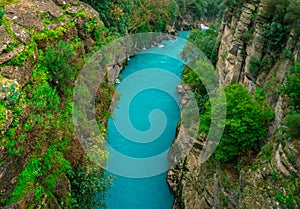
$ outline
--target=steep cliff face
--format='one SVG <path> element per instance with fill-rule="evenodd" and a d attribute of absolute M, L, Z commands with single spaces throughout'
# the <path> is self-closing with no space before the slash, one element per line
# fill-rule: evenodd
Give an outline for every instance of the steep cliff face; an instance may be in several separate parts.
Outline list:
<path fill-rule="evenodd" d="M 268 23 L 267 15 L 264 9 L 265 1 L 250 1 L 244 3 L 241 9 L 237 9 L 231 8 L 224 14 L 222 23 L 220 27 L 220 32 L 219 36 L 220 42 L 218 53 L 219 59 L 216 66 L 222 84 L 227 86 L 232 82 L 237 82 L 242 83 L 252 94 L 256 88 L 262 88 L 266 93 L 268 103 L 276 110 L 276 118 L 272 132 L 273 134 L 279 126 L 282 119 L 283 119 L 284 113 L 278 109 L 280 107 L 286 110 L 286 105 L 279 93 L 279 88 L 284 83 L 286 74 L 291 66 L 299 59 L 299 41 L 295 40 L 293 31 L 289 34 L 285 43 L 284 44 L 285 51 L 289 51 L 291 55 L 287 57 L 284 53 L 277 55 L 273 52 L 265 52 L 264 48 L 267 37 L 263 37 L 263 29 L 264 24 Z M 254 74 L 250 71 L 251 65 L 255 65 L 252 60 L 256 60 L 261 63 L 259 71 Z"/>
<path fill-rule="evenodd" d="M 83 102 L 84 107 L 90 107 L 96 101 L 95 107 L 86 108 L 80 116 L 84 116 L 76 125 L 81 127 L 81 133 L 89 136 L 94 133 L 89 129 L 90 116 L 95 114 L 101 129 L 101 141 L 103 141 L 108 118 L 115 102 L 113 97 L 114 89 L 111 85 L 115 83 L 129 56 L 135 55 L 138 50 L 159 43 L 162 39 L 175 37 L 158 34 L 151 36 L 141 36 L 126 40 L 110 48 L 106 47 L 101 55 L 96 53 L 100 47 L 107 44 L 118 37 L 107 28 L 99 18 L 99 14 L 90 6 L 77 0 L 18 0 L 5 2 L 4 16 L 0 15 L 0 208 L 23 208 L 90 208 L 96 191 L 103 190 L 107 185 L 106 180 L 103 176 L 103 169 L 97 170 L 85 153 L 74 128 L 74 122 L 72 118 L 72 90 L 77 77 L 81 70 L 97 69 L 98 77 L 91 73 L 81 74 L 85 81 L 79 85 Z M 87 102 L 93 85 L 97 88 L 95 101 Z M 96 159 L 104 162 L 106 157 L 102 148 Z M 87 79 L 94 81 L 92 85 L 88 86 Z M 96 139 L 91 135 L 92 140 Z"/>
<path fill-rule="evenodd" d="M 255 0 L 244 2 L 240 8 L 233 7 L 228 9 L 224 14 L 219 35 L 218 60 L 216 69 L 220 77 L 220 82 L 227 87 L 232 82 L 238 82 L 242 84 L 252 93 L 258 88 L 262 88 L 266 93 L 266 100 L 275 111 L 275 120 L 269 128 L 269 133 L 260 152 L 256 155 L 242 159 L 238 168 L 233 169 L 228 165 L 222 165 L 212 157 L 206 162 L 200 165 L 198 159 L 202 149 L 201 143 L 196 144 L 183 162 L 170 169 L 168 175 L 168 182 L 175 195 L 173 209 L 194 208 L 192 209 L 213 208 L 290 208 L 299 207 L 299 198 L 297 194 L 299 182 L 300 157 L 299 148 L 299 140 L 288 140 L 282 127 L 282 122 L 286 114 L 288 106 L 287 98 L 280 94 L 279 89 L 285 81 L 287 73 L 299 58 L 299 40 L 295 40 L 295 35 L 293 31 L 288 34 L 283 44 L 283 50 L 289 54 L 281 52 L 277 54 L 271 51 L 267 52 L 265 48 L 266 37 L 263 37 L 263 25 L 269 21 L 265 9 L 265 1 Z M 256 73 L 252 71 L 255 61 L 263 64 L 259 65 Z"/>
<path fill-rule="evenodd" d="M 59 208 L 63 206 L 70 197 L 71 189 L 70 182 L 64 173 L 59 174 L 60 178 L 56 180 L 56 184 L 50 191 L 42 190 L 37 191 L 36 187 L 42 188 L 48 185 L 40 185 L 36 182 L 32 186 L 28 176 L 30 172 L 40 172 L 36 164 L 31 160 L 34 156 L 38 161 L 42 162 L 45 153 L 50 149 L 47 144 L 47 139 L 42 137 L 42 130 L 24 130 L 24 125 L 28 119 L 35 112 L 32 107 L 27 101 L 30 96 L 30 92 L 23 90 L 27 84 L 33 85 L 37 85 L 32 75 L 33 71 L 38 65 L 40 59 L 40 55 L 39 51 L 45 50 L 46 46 L 55 46 L 60 40 L 71 43 L 75 38 L 80 40 L 75 50 L 75 56 L 77 61 L 81 60 L 89 51 L 91 47 L 95 46 L 95 41 L 91 30 L 87 30 L 86 22 L 93 21 L 95 27 L 99 27 L 103 25 L 97 12 L 89 6 L 81 3 L 77 0 L 51 1 L 20 0 L 19 1 L 10 2 L 14 4 L 5 5 L 5 11 L 0 28 L 0 84 L 1 90 L 0 95 L 1 109 L 0 136 L 1 140 L 0 151 L 0 208 Z M 84 153 L 78 141 L 75 137 L 71 144 L 71 150 L 64 156 L 69 159 L 71 165 L 80 164 Z M 29 181 L 20 183 L 19 186 L 23 183 L 26 185 L 23 189 L 19 187 L 17 192 L 16 189 L 21 173 L 23 173 L 23 181 Z M 50 174 L 32 174 L 41 179 Z M 36 143 L 40 144 L 39 152 L 36 152 Z M 36 202 L 36 197 L 40 195 L 41 202 Z M 12 194 L 14 191 L 17 196 L 13 197 Z"/>

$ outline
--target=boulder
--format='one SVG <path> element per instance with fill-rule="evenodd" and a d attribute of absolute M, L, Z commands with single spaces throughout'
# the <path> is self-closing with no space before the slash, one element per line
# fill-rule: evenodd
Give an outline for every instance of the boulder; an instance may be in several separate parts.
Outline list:
<path fill-rule="evenodd" d="M 56 4 L 57 4 L 61 6 L 68 5 L 72 5 L 80 3 L 79 2 L 79 0 L 54 0 Z"/>
<path fill-rule="evenodd" d="M 11 29 L 14 34 L 14 35 L 17 39 L 25 44 L 29 44 L 30 42 L 30 37 L 29 33 L 24 30 L 18 26 L 14 24 L 12 24 L 11 27 Z"/>
<path fill-rule="evenodd" d="M 17 80 L 21 87 L 25 85 L 29 80 L 31 76 L 32 72 L 32 70 L 31 68 L 27 68 L 24 66 L 4 66 L 0 71 L 1 74 L 6 77 L 13 80 Z"/>
<path fill-rule="evenodd" d="M 5 50 L 10 43 L 13 43 L 13 41 L 10 37 L 7 31 L 6 30 L 5 25 L 1 25 L 0 28 L 0 54 Z"/>
<path fill-rule="evenodd" d="M 0 54 L 0 64 L 2 64 L 10 60 L 16 56 L 20 53 L 24 51 L 24 46 L 23 44 L 19 44 L 15 49 L 9 52 L 5 53 L 4 52 L 1 56 Z"/>
<path fill-rule="evenodd" d="M 34 0 L 35 3 L 37 7 L 37 9 L 43 13 L 49 12 L 51 16 L 55 17 L 56 18 L 57 18 L 64 14 L 63 13 L 62 9 L 58 6 L 51 0 L 42 1 L 40 0 Z"/>
<path fill-rule="evenodd" d="M 22 26 L 29 30 L 33 29 L 40 32 L 44 30 L 44 24 L 39 15 L 35 6 L 32 2 L 26 1 L 25 2 L 16 4 L 8 5 L 7 5 L 5 9 L 5 13 L 4 17 L 9 19 Z"/>

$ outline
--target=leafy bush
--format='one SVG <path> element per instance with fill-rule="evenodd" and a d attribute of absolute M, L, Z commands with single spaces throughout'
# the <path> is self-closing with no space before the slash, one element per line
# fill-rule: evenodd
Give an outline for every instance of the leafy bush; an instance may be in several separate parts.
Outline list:
<path fill-rule="evenodd" d="M 104 23 L 106 27 L 110 29 L 110 31 L 114 32 L 118 32 L 123 35 L 126 34 L 128 29 L 130 20 L 129 15 L 133 9 L 130 0 L 107 0 L 97 1 L 87 0 L 83 0 L 83 2 L 90 4 L 99 14 L 100 18 Z"/>
<path fill-rule="evenodd" d="M 218 17 L 219 13 L 221 13 L 224 8 L 221 4 L 223 0 L 177 0 L 180 10 L 181 16 L 188 15 L 192 16 L 195 20 L 203 19 L 207 22 L 211 22 L 215 21 Z"/>
<path fill-rule="evenodd" d="M 6 106 L 3 100 L 1 101 L 0 102 L 0 129 L 1 131 L 2 126 L 6 121 Z"/>
<path fill-rule="evenodd" d="M 285 122 L 286 127 L 287 125 L 289 135 L 293 138 L 295 139 L 299 139 L 300 133 L 300 113 L 297 113 L 293 112 L 286 117 Z"/>
<path fill-rule="evenodd" d="M 57 44 L 56 48 L 53 48 L 50 46 L 47 47 L 42 65 L 46 67 L 48 70 L 50 74 L 49 78 L 50 84 L 60 92 L 65 94 L 70 93 L 70 88 L 73 82 L 74 78 L 74 69 L 72 65 L 71 64 L 74 60 L 74 51 L 72 45 L 68 43 L 61 41 Z"/>
<path fill-rule="evenodd" d="M 289 3 L 289 7 L 288 5 L 287 10 L 285 14 L 284 20 L 287 25 L 287 28 L 290 30 L 294 30 L 296 33 L 294 39 L 297 40 L 297 39 L 300 35 L 300 6 L 299 1 L 295 0 L 290 0 Z"/>
<path fill-rule="evenodd" d="M 186 66 L 185 71 L 184 69 L 182 79 L 184 84 L 188 84 L 194 93 L 194 97 L 197 101 L 198 105 L 198 107 L 201 115 L 205 110 L 205 103 L 207 102 L 208 98 L 207 90 L 199 77 L 194 71 Z"/>
<path fill-rule="evenodd" d="M 255 57 L 251 56 L 250 59 L 249 66 L 249 70 L 253 76 L 257 76 L 259 72 L 264 66 L 264 62 L 260 60 Z"/>
<path fill-rule="evenodd" d="M 4 15 L 4 10 L 5 12 L 4 8 L 0 8 L 0 26 L 2 23 L 2 19 Z"/>
<path fill-rule="evenodd" d="M 274 117 L 274 113 L 264 100 L 264 95 L 260 89 L 254 94 L 254 99 L 243 86 L 239 84 L 231 84 L 230 86 L 225 88 L 226 101 L 227 105 L 227 116 L 226 123 L 223 135 L 217 148 L 215 154 L 216 159 L 222 162 L 236 161 L 239 155 L 245 151 L 253 148 L 256 142 L 265 139 L 265 135 L 270 122 Z M 210 121 L 211 109 L 208 102 L 206 106 L 207 110 L 201 117 L 200 131 L 208 132 L 210 125 Z"/>
<path fill-rule="evenodd" d="M 104 207 L 104 199 L 108 185 L 110 185 L 110 181 L 109 177 L 105 176 L 103 169 L 95 169 L 91 170 L 84 167 L 74 171 L 69 172 L 68 176 L 71 181 L 71 184 L 73 203 L 74 208 L 83 209 L 88 209 L 95 208 L 95 206 L 100 207 Z"/>
<path fill-rule="evenodd" d="M 286 39 L 287 34 L 286 31 L 286 27 L 282 24 L 277 22 L 274 22 L 270 23 L 265 23 L 263 26 L 263 35 L 265 42 L 265 46 L 264 51 L 267 52 L 273 52 L 278 53 L 282 51 L 283 45 Z"/>
<path fill-rule="evenodd" d="M 286 117 L 285 122 L 286 125 L 288 129 L 288 134 L 289 132 L 290 136 L 296 139 L 299 138 L 300 134 L 300 90 L 299 92 L 300 86 L 300 61 L 298 61 L 294 66 L 290 68 L 290 73 L 287 77 L 287 81 L 282 90 L 283 92 L 289 96 L 291 100 L 290 103 L 291 109 L 292 107 L 291 113 Z"/>
<path fill-rule="evenodd" d="M 20 199 L 29 191 L 34 188 L 34 183 L 37 177 L 41 175 L 40 171 L 41 171 L 40 163 L 39 160 L 33 158 L 32 157 L 26 165 L 21 174 L 19 175 L 17 184 L 10 196 L 10 200 L 8 201 L 8 205 L 9 204 L 16 201 Z"/>
<path fill-rule="evenodd" d="M 217 50 L 217 40 L 218 34 L 217 27 L 214 25 L 212 25 L 208 30 L 204 31 L 199 30 L 195 30 L 191 31 L 189 38 L 189 41 L 202 50 L 207 57 L 214 65 L 216 64 L 218 59 Z"/>
<path fill-rule="evenodd" d="M 287 81 L 283 89 L 282 89 L 284 93 L 288 95 L 291 99 L 291 105 L 296 111 L 300 111 L 300 70 L 300 61 L 298 61 L 294 66 L 290 68 L 290 73 L 287 77 Z"/>

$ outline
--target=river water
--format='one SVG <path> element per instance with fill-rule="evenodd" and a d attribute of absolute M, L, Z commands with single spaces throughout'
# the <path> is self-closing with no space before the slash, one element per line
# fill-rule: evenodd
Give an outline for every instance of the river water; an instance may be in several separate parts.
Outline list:
<path fill-rule="evenodd" d="M 177 84 L 180 84 L 181 75 L 184 64 L 179 55 L 183 48 L 186 40 L 181 38 L 174 40 L 163 41 L 164 47 L 154 47 L 142 51 L 137 55 L 131 58 L 120 76 L 121 82 L 117 87 L 117 91 L 120 92 L 120 98 L 115 109 L 112 118 L 108 120 L 107 149 L 111 156 L 108 161 L 108 173 L 114 176 L 113 185 L 109 190 L 105 202 L 108 209 L 171 209 L 174 197 L 167 184 L 166 180 L 168 164 L 167 155 L 169 149 L 175 136 L 176 128 L 178 122 L 180 118 L 180 109 L 178 105 L 180 97 L 176 91 Z M 180 37 L 186 38 L 189 32 L 181 32 Z M 131 162 L 131 159 L 139 159 L 138 163 Z M 131 124 L 136 130 L 132 129 L 128 124 Z M 117 157 L 114 157 L 114 153 L 119 153 Z M 156 160 L 155 156 L 160 156 Z M 143 137 L 144 132 L 147 136 Z"/>

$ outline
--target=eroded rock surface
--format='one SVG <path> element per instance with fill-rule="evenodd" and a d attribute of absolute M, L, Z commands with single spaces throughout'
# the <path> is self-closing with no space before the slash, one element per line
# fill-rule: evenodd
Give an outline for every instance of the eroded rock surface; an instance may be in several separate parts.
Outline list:
<path fill-rule="evenodd" d="M 17 4 L 7 5 L 5 9 L 5 15 L 4 17 L 9 19 L 22 26 L 29 30 L 43 31 L 44 30 L 44 26 L 43 22 L 40 17 L 40 16 L 37 11 L 38 11 L 35 7 L 34 3 L 30 1 L 21 1 L 21 2 Z"/>
<path fill-rule="evenodd" d="M 220 29 L 219 37 L 218 60 L 216 69 L 220 77 L 220 83 L 227 86 L 232 82 L 240 83 L 246 87 L 250 93 L 254 93 L 257 88 L 262 88 L 266 93 L 266 100 L 275 111 L 275 120 L 271 125 L 264 145 L 259 154 L 249 159 L 248 165 L 237 169 L 232 169 L 225 165 L 220 165 L 213 157 L 201 165 L 198 160 L 204 143 L 200 140 L 182 161 L 169 169 L 167 181 L 175 195 L 173 209 L 232 208 L 246 209 L 263 208 L 269 209 L 273 208 L 280 209 L 285 207 L 283 202 L 290 201 L 295 205 L 299 206 L 296 194 L 298 190 L 295 186 L 299 184 L 299 171 L 300 167 L 299 140 L 286 141 L 280 129 L 287 112 L 288 103 L 285 97 L 278 90 L 284 83 L 288 70 L 299 58 L 299 44 L 292 41 L 293 35 L 292 31 L 283 47 L 293 54 L 288 58 L 280 54 L 273 63 L 266 63 L 256 75 L 249 70 L 250 60 L 254 58 L 261 61 L 270 59 L 274 54 L 264 52 L 263 24 L 268 23 L 264 9 L 265 1 L 253 0 L 242 3 L 242 8 L 230 8 L 225 12 Z M 173 143 L 185 135 L 179 134 Z M 184 104 L 188 101 L 184 97 L 180 104 Z M 296 197 L 292 200 L 287 200 L 291 197 Z"/>
<path fill-rule="evenodd" d="M 13 41 L 9 35 L 5 27 L 5 25 L 1 25 L 0 28 L 0 54 L 6 49 L 9 44 L 13 43 Z"/>

